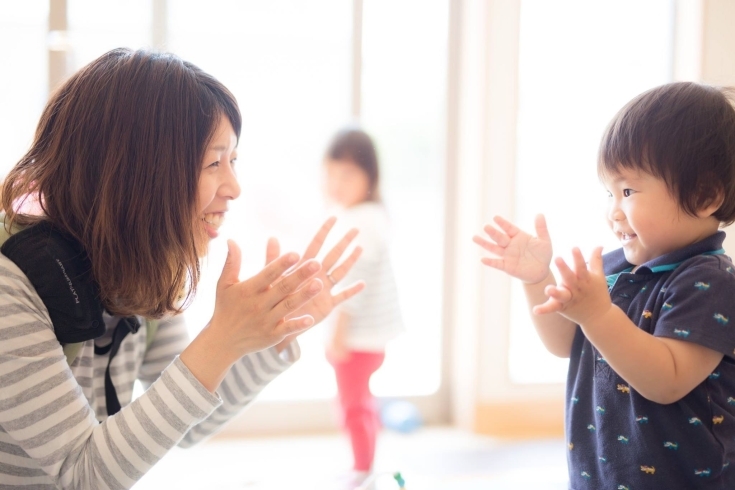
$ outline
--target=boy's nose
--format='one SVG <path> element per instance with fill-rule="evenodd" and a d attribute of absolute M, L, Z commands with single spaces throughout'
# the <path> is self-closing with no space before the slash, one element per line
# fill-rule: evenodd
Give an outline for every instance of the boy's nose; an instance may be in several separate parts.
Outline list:
<path fill-rule="evenodd" d="M 615 204 L 611 204 L 608 209 L 608 220 L 615 222 L 625 220 L 625 216 L 621 209 Z"/>

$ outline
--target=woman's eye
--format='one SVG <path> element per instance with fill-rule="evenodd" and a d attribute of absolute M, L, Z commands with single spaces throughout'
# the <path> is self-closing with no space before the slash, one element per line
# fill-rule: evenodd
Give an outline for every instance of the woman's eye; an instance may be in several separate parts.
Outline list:
<path fill-rule="evenodd" d="M 606 191 L 607 196 L 608 198 L 612 198 L 613 197 L 611 192 L 610 191 Z"/>
<path fill-rule="evenodd" d="M 631 189 L 624 189 L 623 191 L 623 195 L 626 197 L 631 197 L 629 196 L 633 194 L 633 190 Z"/>
<path fill-rule="evenodd" d="M 220 163 L 219 161 L 216 161 L 214 162 L 207 166 L 209 167 L 207 168 L 212 167 L 217 167 L 221 164 Z"/>

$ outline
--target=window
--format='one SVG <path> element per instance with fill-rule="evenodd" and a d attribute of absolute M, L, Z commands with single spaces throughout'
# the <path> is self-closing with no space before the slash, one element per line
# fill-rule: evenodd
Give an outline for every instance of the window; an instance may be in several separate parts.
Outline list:
<path fill-rule="evenodd" d="M 602 245 L 608 251 L 619 247 L 604 221 L 605 192 L 598 183 L 596 172 L 596 149 L 606 124 L 628 100 L 649 88 L 672 81 L 674 6 L 673 0 L 588 2 L 581 0 L 522 0 L 520 27 L 518 142 L 516 177 L 516 221 L 526 230 L 532 231 L 534 215 L 545 213 L 557 255 L 569 258 L 572 247 L 579 246 L 586 257 L 595 246 Z M 550 355 L 542 345 L 528 319 L 523 293 L 516 280 L 513 285 L 509 359 L 511 380 L 518 383 L 564 382 L 567 363 Z"/>

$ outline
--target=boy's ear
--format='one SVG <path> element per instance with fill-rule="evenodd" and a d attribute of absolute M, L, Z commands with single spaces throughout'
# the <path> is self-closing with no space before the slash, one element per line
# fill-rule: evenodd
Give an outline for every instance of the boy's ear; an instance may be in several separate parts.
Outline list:
<path fill-rule="evenodd" d="M 701 196 L 700 202 L 702 203 L 697 212 L 697 216 L 701 218 L 708 218 L 718 211 L 724 201 L 724 190 L 720 187 L 716 187 L 714 195 L 707 196 Z"/>

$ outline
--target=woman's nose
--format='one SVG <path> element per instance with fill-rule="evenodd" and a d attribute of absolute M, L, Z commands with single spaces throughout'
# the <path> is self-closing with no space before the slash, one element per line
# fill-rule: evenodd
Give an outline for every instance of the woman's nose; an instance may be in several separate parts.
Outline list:
<path fill-rule="evenodd" d="M 235 199 L 240 196 L 241 189 L 234 169 L 230 168 L 230 170 L 220 188 L 220 194 L 230 199 Z"/>

